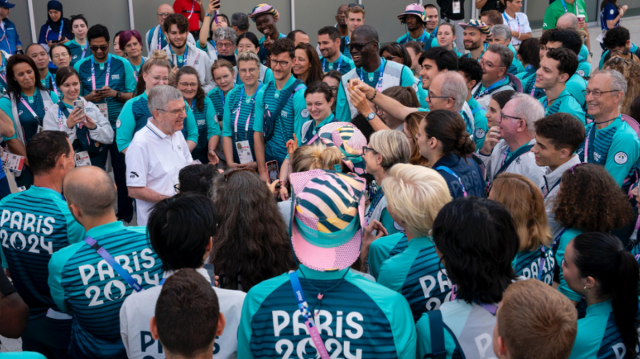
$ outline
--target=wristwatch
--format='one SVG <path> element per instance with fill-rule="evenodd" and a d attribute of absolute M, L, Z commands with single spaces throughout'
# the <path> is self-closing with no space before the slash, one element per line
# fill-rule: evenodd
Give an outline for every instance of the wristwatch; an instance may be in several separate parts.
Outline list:
<path fill-rule="evenodd" d="M 374 112 L 369 113 L 366 117 L 368 122 L 372 120 L 376 117 L 376 113 Z"/>

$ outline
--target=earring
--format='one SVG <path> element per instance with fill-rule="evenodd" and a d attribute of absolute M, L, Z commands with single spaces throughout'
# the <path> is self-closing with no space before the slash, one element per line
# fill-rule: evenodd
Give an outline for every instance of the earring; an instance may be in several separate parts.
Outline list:
<path fill-rule="evenodd" d="M 587 288 L 585 285 L 584 290 L 585 294 L 586 293 L 590 291 L 591 288 Z"/>

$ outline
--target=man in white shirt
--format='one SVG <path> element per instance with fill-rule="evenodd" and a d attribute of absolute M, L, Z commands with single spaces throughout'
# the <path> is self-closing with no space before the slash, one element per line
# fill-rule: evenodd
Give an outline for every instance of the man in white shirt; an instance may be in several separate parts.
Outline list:
<path fill-rule="evenodd" d="M 135 359 L 166 358 L 161 343 L 153 338 L 149 320 L 154 317 L 156 304 L 166 278 L 183 270 L 194 269 L 212 285 L 214 280 L 203 266 L 211 251 L 215 235 L 218 216 L 215 205 L 207 196 L 195 193 L 183 193 L 158 203 L 149 217 L 148 229 L 150 244 L 161 260 L 165 271 L 161 285 L 129 296 L 120 309 L 120 324 L 121 336 L 129 358 Z M 221 289 L 213 287 L 218 299 L 220 314 L 226 323 L 224 331 L 215 338 L 213 354 L 216 359 L 236 358 L 237 346 L 237 334 L 245 293 L 241 291 Z M 193 323 L 197 330 L 198 324 Z"/>
<path fill-rule="evenodd" d="M 186 116 L 184 99 L 180 91 L 168 85 L 159 85 L 149 91 L 148 100 L 149 111 L 153 117 L 148 121 L 146 126 L 136 133 L 126 153 L 127 183 L 129 196 L 136 199 L 137 222 L 141 227 L 146 225 L 149 211 L 154 204 L 175 194 L 174 186 L 179 183 L 178 178 L 180 170 L 193 161 L 189 148 L 181 131 L 184 126 L 184 120 Z"/>
<path fill-rule="evenodd" d="M 532 37 L 532 31 L 526 14 L 521 12 L 520 11 L 523 5 L 523 0 L 505 0 L 506 9 L 502 15 L 503 16 L 504 24 L 509 26 L 512 32 L 511 44 L 516 47 L 520 45 L 523 40 Z"/>
<path fill-rule="evenodd" d="M 505 105 L 501 113 L 500 125 L 491 127 L 485 138 L 484 145 L 477 153 L 487 168 L 487 183 L 491 183 L 501 172 L 521 174 L 537 184 L 542 181 L 546 168 L 538 166 L 531 148 L 535 145 L 535 122 L 544 116 L 544 110 L 539 101 L 529 95 L 518 93 Z"/>
<path fill-rule="evenodd" d="M 164 21 L 169 15 L 174 14 L 174 11 L 172 6 L 168 4 L 163 4 L 159 6 L 157 12 L 157 16 L 159 25 L 151 29 L 146 33 L 145 38 L 145 44 L 148 55 L 150 56 L 153 50 L 160 50 L 164 48 L 168 43 L 166 34 L 163 27 Z M 187 40 L 188 43 L 195 44 L 195 38 L 189 33 Z"/>

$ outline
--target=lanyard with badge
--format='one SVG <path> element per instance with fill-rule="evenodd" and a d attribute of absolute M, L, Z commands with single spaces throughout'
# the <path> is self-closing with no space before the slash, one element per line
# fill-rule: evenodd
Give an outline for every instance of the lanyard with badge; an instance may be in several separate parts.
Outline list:
<path fill-rule="evenodd" d="M 383 63 L 380 70 L 378 82 L 376 87 L 378 92 L 382 92 L 382 84 L 384 73 L 384 71 L 386 67 L 386 60 L 382 59 Z M 360 80 L 364 82 L 363 69 L 364 68 L 361 68 L 360 75 Z M 369 77 L 369 80 L 372 81 L 374 73 L 368 73 Z"/>
<path fill-rule="evenodd" d="M 489 92 L 501 86 L 506 79 L 506 77 L 502 79 L 502 80 L 495 83 L 490 86 L 481 92 L 477 93 L 479 94 L 474 95 L 474 99 L 478 100 L 477 99 L 485 95 L 491 93 Z"/>
<path fill-rule="evenodd" d="M 96 90 L 96 86 L 95 65 L 94 58 L 92 55 L 91 60 L 91 70 L 92 90 L 94 91 Z M 106 68 L 105 87 L 109 87 L 109 82 L 111 63 L 111 55 L 108 55 L 107 63 Z M 96 103 L 96 105 L 99 109 L 101 113 L 105 118 L 109 118 L 108 115 L 108 108 L 107 103 Z"/>
<path fill-rule="evenodd" d="M 310 311 L 303 292 L 297 272 L 295 270 L 289 274 L 290 280 L 301 315 L 304 317 L 306 327 L 319 356 L 322 359 L 330 359 L 329 355 L 314 321 L 313 315 Z"/>
<path fill-rule="evenodd" d="M 82 59 L 86 58 L 85 57 L 86 51 L 88 47 L 88 41 L 87 42 L 84 46 L 81 46 L 82 52 L 81 60 Z"/>
<path fill-rule="evenodd" d="M 517 31 L 520 32 L 520 20 L 516 12 L 515 15 L 515 19 L 517 22 Z M 502 14 L 509 27 L 510 25 L 510 20 L 507 16 L 506 11 Z"/>
<path fill-rule="evenodd" d="M 58 105 L 58 121 L 59 130 L 63 132 L 62 127 L 63 125 L 68 128 L 66 125 L 65 121 L 70 115 L 65 105 L 61 100 Z M 75 153 L 74 158 L 77 167 L 86 166 L 90 166 L 91 163 L 88 151 L 84 150 L 85 151 L 79 151 Z M 89 133 L 85 131 L 86 138 L 86 142 L 90 143 Z M 78 129 L 83 127 L 83 123 L 78 123 L 77 125 Z M 76 136 L 78 133 L 76 130 Z"/>
<path fill-rule="evenodd" d="M 242 164 L 254 162 L 251 151 L 249 142 L 247 138 L 248 134 L 251 116 L 253 112 L 255 104 L 255 99 L 262 86 L 259 82 L 258 87 L 251 101 L 251 108 L 245 124 L 245 140 L 239 142 L 237 137 L 238 131 L 238 122 L 242 107 L 243 99 L 245 91 L 241 92 L 236 113 L 234 124 L 234 133 L 236 142 L 235 144 L 240 162 Z"/>
<path fill-rule="evenodd" d="M 217 47 L 218 46 L 214 43 L 216 42 L 212 40 L 209 40 L 209 42 L 212 46 L 217 57 L 218 54 Z"/>
<path fill-rule="evenodd" d="M 461 12 L 461 4 L 459 0 L 454 0 L 452 3 L 452 13 L 455 14 L 460 14 Z"/>
<path fill-rule="evenodd" d="M 42 123 L 36 113 L 22 96 L 20 99 L 20 100 L 24 107 L 30 112 L 33 117 L 38 123 L 36 134 L 42 132 L 43 126 L 42 128 Z"/>
<path fill-rule="evenodd" d="M 163 33 L 159 25 L 158 27 L 158 45 L 157 43 L 158 50 L 160 50 L 162 49 L 162 45 Z"/>
<path fill-rule="evenodd" d="M 64 20 L 61 20 L 60 29 L 58 37 L 58 41 L 60 41 L 62 38 L 64 22 Z M 48 35 L 51 30 L 52 30 L 50 26 L 49 25 L 45 35 L 45 41 L 47 41 Z"/>
<path fill-rule="evenodd" d="M 181 64 L 181 66 L 178 62 L 178 54 L 174 53 L 171 47 L 170 45 L 169 47 L 171 54 L 172 52 L 173 58 L 173 64 L 181 68 L 187 64 L 189 47 L 190 46 L 186 45 L 185 50 L 182 56 L 183 60 Z M 190 66 L 193 67 L 197 61 L 199 56 L 199 52 L 196 52 L 196 55 L 193 62 Z"/>
<path fill-rule="evenodd" d="M 343 60 L 343 56 L 340 56 L 338 62 L 337 66 L 336 71 L 340 71 Z M 328 62 L 326 58 L 323 58 L 323 72 L 326 72 L 328 71 L 325 71 L 326 65 Z M 332 70 L 333 64 L 334 63 L 329 63 L 330 70 Z"/>
<path fill-rule="evenodd" d="M 561 0 L 562 5 L 564 9 L 565 13 L 568 13 L 568 10 L 566 5 L 565 0 Z M 577 2 L 574 2 L 575 12 L 576 12 L 576 16 L 578 16 L 578 6 Z M 578 0 L 574 0 L 576 1 Z"/>
<path fill-rule="evenodd" d="M 49 79 L 52 88 L 56 95 L 59 96 L 59 94 L 57 86 L 56 87 L 55 81 L 52 74 L 49 71 L 48 77 L 48 81 Z"/>
<path fill-rule="evenodd" d="M 460 183 L 464 198 L 468 196 L 468 194 L 462 180 L 454 171 L 449 168 L 445 166 L 439 166 L 435 169 L 438 170 L 442 170 L 453 176 L 456 180 Z"/>
<path fill-rule="evenodd" d="M 195 8 L 195 0 L 192 0 L 192 6 L 191 11 L 187 11 L 191 14 L 187 17 L 187 20 L 191 20 L 190 19 L 195 11 L 194 12 Z"/>

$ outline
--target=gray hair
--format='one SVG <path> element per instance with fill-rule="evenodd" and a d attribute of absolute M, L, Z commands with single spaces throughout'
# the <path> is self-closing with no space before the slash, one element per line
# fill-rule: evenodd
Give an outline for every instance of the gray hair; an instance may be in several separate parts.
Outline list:
<path fill-rule="evenodd" d="M 569 20 L 569 26 L 572 26 L 577 27 L 578 25 L 578 19 L 576 15 L 572 13 L 569 12 L 559 17 L 556 23 L 560 23 L 563 20 Z"/>
<path fill-rule="evenodd" d="M 515 101 L 514 112 L 514 117 L 519 117 L 525 120 L 529 133 L 535 134 L 535 122 L 545 116 L 545 110 L 541 103 L 536 99 L 528 94 L 516 93 L 509 102 Z"/>
<path fill-rule="evenodd" d="M 214 33 L 214 37 L 216 42 L 222 40 L 229 40 L 234 45 L 236 44 L 237 38 L 238 36 L 234 29 L 229 27 L 225 27 L 227 28 L 220 28 L 216 29 Z"/>
<path fill-rule="evenodd" d="M 238 28 L 239 31 L 247 31 L 249 28 L 249 18 L 247 14 L 241 12 L 237 12 L 232 15 L 230 21 L 231 22 L 230 26 L 234 26 Z"/>
<path fill-rule="evenodd" d="M 498 24 L 493 26 L 491 33 L 494 38 L 497 37 L 507 41 L 511 41 L 512 37 L 512 33 L 510 27 L 507 25 L 502 24 Z"/>
<path fill-rule="evenodd" d="M 237 58 L 238 65 L 240 61 L 255 61 L 259 68 L 260 66 L 260 60 L 258 56 L 258 55 L 251 51 L 246 51 L 239 53 L 239 54 Z M 237 69 L 237 64 L 236 67 Z"/>
<path fill-rule="evenodd" d="M 491 44 L 486 50 L 495 53 L 499 55 L 501 60 L 501 66 L 506 67 L 505 74 L 508 72 L 508 68 L 511 66 L 514 56 L 511 50 L 507 47 L 503 45 L 497 44 Z"/>
<path fill-rule="evenodd" d="M 439 74 L 435 77 L 442 77 L 443 81 L 441 91 L 442 92 L 441 96 L 451 97 L 454 101 L 454 106 L 452 110 L 458 113 L 462 108 L 468 95 L 468 90 L 465 79 L 462 76 L 462 75 L 455 71 L 447 71 Z"/>
<path fill-rule="evenodd" d="M 149 90 L 148 99 L 148 108 L 152 115 L 154 110 L 166 110 L 166 106 L 170 101 L 183 100 L 183 96 L 181 92 L 175 88 L 171 86 L 167 85 L 158 85 Z"/>
<path fill-rule="evenodd" d="M 600 74 L 605 75 L 609 75 L 611 82 L 611 90 L 623 91 L 623 96 L 627 91 L 627 81 L 624 76 L 619 72 L 615 70 L 611 69 L 603 69 L 594 72 L 591 78 L 593 79 L 596 75 Z"/>

